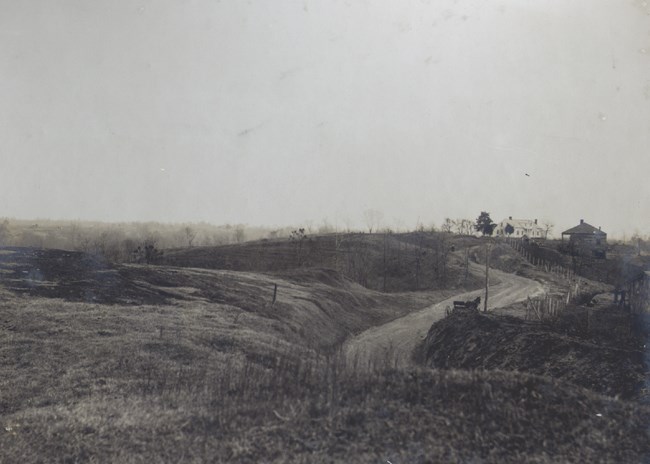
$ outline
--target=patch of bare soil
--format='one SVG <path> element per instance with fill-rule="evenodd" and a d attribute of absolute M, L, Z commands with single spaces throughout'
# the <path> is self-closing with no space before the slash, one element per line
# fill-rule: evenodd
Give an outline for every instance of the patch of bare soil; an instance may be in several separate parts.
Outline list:
<path fill-rule="evenodd" d="M 116 266 L 96 256 L 80 252 L 49 249 L 19 248 L 4 248 L 5 253 L 0 254 L 0 282 L 7 290 L 27 296 L 64 299 L 70 301 L 111 304 L 161 304 L 167 302 L 173 296 L 163 291 L 156 291 L 138 285 L 126 275 L 123 267 Z"/>
<path fill-rule="evenodd" d="M 642 337 L 630 331 L 634 323 L 627 314 L 615 308 L 610 308 L 595 312 L 587 308 L 573 308 L 566 311 L 561 320 L 554 323 L 544 323 L 537 321 L 526 321 L 515 317 L 484 314 L 473 311 L 455 311 L 448 317 L 434 323 L 416 353 L 417 360 L 428 367 L 454 369 L 499 369 L 525 372 L 568 381 L 599 393 L 626 398 L 637 398 L 642 389 L 644 377 L 643 348 Z"/>

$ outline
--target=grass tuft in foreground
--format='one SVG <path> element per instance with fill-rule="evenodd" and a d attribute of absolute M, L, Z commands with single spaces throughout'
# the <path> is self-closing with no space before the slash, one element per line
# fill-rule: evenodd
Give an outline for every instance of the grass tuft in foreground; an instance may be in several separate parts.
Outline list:
<path fill-rule="evenodd" d="M 5 462 L 191 462 L 391 462 L 395 463 L 472 461 L 489 462 L 639 462 L 650 453 L 647 424 L 650 419 L 650 409 L 596 394 L 573 385 L 531 375 L 501 371 L 386 370 L 379 366 L 371 373 L 361 374 L 338 356 L 322 356 L 307 362 L 296 362 L 280 357 L 272 368 L 264 368 L 251 361 L 215 372 L 205 367 L 156 366 L 155 371 L 144 374 L 128 391 L 92 393 L 78 400 L 37 407 L 29 407 L 3 417 L 0 444 Z"/>

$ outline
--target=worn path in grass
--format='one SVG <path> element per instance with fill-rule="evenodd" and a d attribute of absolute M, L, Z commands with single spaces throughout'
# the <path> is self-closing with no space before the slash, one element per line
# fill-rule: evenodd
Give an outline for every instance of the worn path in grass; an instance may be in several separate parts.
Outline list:
<path fill-rule="evenodd" d="M 380 366 L 405 367 L 413 364 L 412 354 L 417 344 L 424 338 L 433 323 L 445 316 L 445 308 L 453 306 L 453 300 L 467 301 L 480 296 L 484 299 L 484 290 L 476 290 L 459 294 L 433 305 L 394 320 L 386 324 L 371 328 L 349 339 L 344 343 L 343 348 L 348 363 L 356 365 L 358 369 L 368 369 L 374 366 Z M 524 300 L 528 297 L 538 295 L 544 291 L 543 285 L 533 280 L 499 271 L 494 269 L 490 269 L 490 275 L 500 282 L 489 287 L 488 310 L 512 304 Z M 483 309 L 483 300 L 479 309 Z"/>

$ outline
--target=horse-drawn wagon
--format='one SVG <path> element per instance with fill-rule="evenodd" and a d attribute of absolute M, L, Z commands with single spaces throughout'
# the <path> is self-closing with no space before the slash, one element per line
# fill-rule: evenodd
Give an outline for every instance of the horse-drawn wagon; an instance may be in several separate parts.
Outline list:
<path fill-rule="evenodd" d="M 453 301 L 453 309 L 465 309 L 478 310 L 481 301 L 481 297 L 479 296 L 473 300 L 465 301 Z"/>

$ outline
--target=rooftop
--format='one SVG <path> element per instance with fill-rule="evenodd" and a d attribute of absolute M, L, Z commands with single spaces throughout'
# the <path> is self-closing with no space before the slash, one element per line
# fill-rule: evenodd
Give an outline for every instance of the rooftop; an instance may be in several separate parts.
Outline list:
<path fill-rule="evenodd" d="M 512 217 L 502 220 L 499 224 L 509 224 L 515 227 L 522 228 L 535 227 L 542 228 L 537 222 L 536 220 L 532 219 L 514 219 Z"/>
<path fill-rule="evenodd" d="M 599 229 L 585 222 L 581 218 L 580 224 L 563 232 L 562 231 L 562 235 L 585 234 L 597 234 L 606 235 L 606 233 Z"/>

